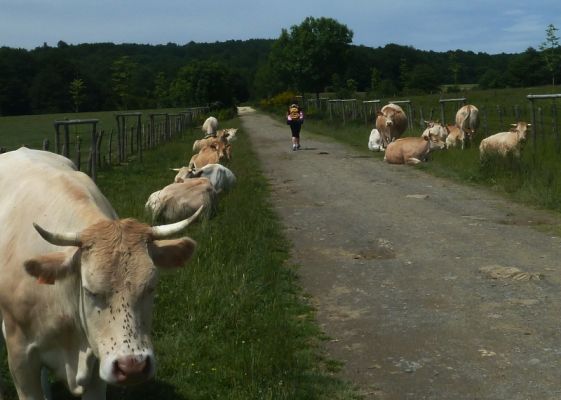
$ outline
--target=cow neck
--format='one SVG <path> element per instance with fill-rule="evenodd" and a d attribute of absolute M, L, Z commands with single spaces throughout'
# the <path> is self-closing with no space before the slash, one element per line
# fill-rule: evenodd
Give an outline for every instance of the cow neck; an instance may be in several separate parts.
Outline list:
<path fill-rule="evenodd" d="M 80 322 L 80 326 L 83 334 L 87 342 L 87 346 L 91 348 L 90 342 L 89 331 L 88 327 L 86 323 L 85 311 L 84 300 L 85 295 L 84 291 L 84 287 L 83 287 L 81 274 L 80 273 L 79 284 L 79 303 L 78 307 Z"/>

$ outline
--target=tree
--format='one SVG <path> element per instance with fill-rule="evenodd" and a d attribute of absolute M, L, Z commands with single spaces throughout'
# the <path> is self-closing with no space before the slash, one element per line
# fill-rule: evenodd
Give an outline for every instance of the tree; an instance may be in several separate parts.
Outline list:
<path fill-rule="evenodd" d="M 555 86 L 555 77 L 556 73 L 560 67 L 561 63 L 561 49 L 559 43 L 559 38 L 556 34 L 557 29 L 553 24 L 549 24 L 546 30 L 546 38 L 544 42 L 539 46 L 539 49 L 547 67 L 551 75 L 552 81 L 552 86 Z"/>
<path fill-rule="evenodd" d="M 126 110 L 131 96 L 131 87 L 132 74 L 137 65 L 127 56 L 121 56 L 113 62 L 111 70 L 112 71 L 111 78 L 112 76 L 113 90 L 115 94 L 116 94 L 120 101 L 119 107 Z"/>
<path fill-rule="evenodd" d="M 74 112 L 78 112 L 80 108 L 86 97 L 84 92 L 86 87 L 82 79 L 77 78 L 70 82 L 69 93 L 72 99 L 74 107 Z"/>
<path fill-rule="evenodd" d="M 452 52 L 449 56 L 449 68 L 453 75 L 454 84 L 458 86 L 458 75 L 460 71 L 461 67 L 461 66 L 458 61 L 456 53 Z"/>
<path fill-rule="evenodd" d="M 170 94 L 174 101 L 174 106 L 198 106 L 215 102 L 219 102 L 226 106 L 230 106 L 235 105 L 237 95 L 241 93 L 240 84 L 240 80 L 236 73 L 226 65 L 217 62 L 203 61 L 188 64 L 179 70 L 176 78 L 172 83 L 170 90 Z"/>
<path fill-rule="evenodd" d="M 343 75 L 346 67 L 346 56 L 349 46 L 352 41 L 353 33 L 344 25 L 331 18 L 320 18 L 308 17 L 299 25 L 292 26 L 289 32 L 283 29 L 280 36 L 273 46 L 269 58 L 269 64 L 276 69 L 287 86 L 294 88 L 301 92 L 306 91 L 314 92 L 318 98 L 320 92 L 330 83 L 331 77 L 335 74 Z"/>
<path fill-rule="evenodd" d="M 164 72 L 159 72 L 156 76 L 154 83 L 154 96 L 157 102 L 156 104 L 157 108 L 160 108 L 167 104 L 167 101 L 169 89 L 169 85 L 165 76 Z"/>

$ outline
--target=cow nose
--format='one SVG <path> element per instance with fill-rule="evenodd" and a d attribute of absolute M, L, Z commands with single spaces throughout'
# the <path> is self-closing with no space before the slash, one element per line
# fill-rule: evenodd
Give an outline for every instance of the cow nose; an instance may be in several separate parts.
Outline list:
<path fill-rule="evenodd" d="M 146 380 L 150 377 L 151 365 L 151 361 L 149 356 L 141 355 L 126 356 L 116 359 L 113 364 L 113 373 L 117 379 L 117 383 L 125 385 L 133 384 L 142 382 Z"/>

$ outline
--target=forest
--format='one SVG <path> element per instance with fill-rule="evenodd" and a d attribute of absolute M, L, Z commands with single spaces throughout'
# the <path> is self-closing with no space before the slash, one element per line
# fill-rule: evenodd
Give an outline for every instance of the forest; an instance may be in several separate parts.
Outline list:
<path fill-rule="evenodd" d="M 56 46 L 44 45 L 31 50 L 0 47 L 0 115 L 14 115 L 87 111 L 124 110 L 169 107 L 183 107 L 215 104 L 226 107 L 245 102 L 270 97 L 287 90 L 317 94 L 326 91 L 343 96 L 350 93 L 363 92 L 372 97 L 437 93 L 446 85 L 448 92 L 467 84 L 481 88 L 521 87 L 550 84 L 553 79 L 543 58 L 544 49 L 529 48 L 521 54 L 489 54 L 458 50 L 443 52 L 425 51 L 392 43 L 376 48 L 352 45 L 352 30 L 332 19 L 307 17 L 301 24 L 282 31 L 278 39 L 231 40 L 223 42 L 155 45 L 100 43 L 70 45 L 60 40 Z M 311 31 L 320 33 L 316 38 L 309 35 Z"/>

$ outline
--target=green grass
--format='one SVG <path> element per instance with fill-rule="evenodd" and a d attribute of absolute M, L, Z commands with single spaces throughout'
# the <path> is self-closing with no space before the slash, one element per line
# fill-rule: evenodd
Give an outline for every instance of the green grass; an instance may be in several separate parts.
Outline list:
<path fill-rule="evenodd" d="M 115 399 L 353 399 L 358 397 L 350 387 L 333 377 L 334 362 L 323 357 L 320 346 L 324 338 L 314 320 L 314 314 L 298 284 L 296 267 L 288 263 L 289 244 L 282 234 L 281 224 L 271 207 L 268 184 L 262 173 L 243 129 L 234 145 L 233 161 L 230 166 L 238 178 L 237 186 L 229 193 L 220 198 L 218 213 L 214 218 L 189 228 L 187 234 L 197 240 L 199 246 L 192 262 L 182 269 L 162 274 L 156 297 L 153 336 L 158 366 L 156 380 L 130 389 L 110 388 L 108 398 Z M 133 217 L 148 222 L 143 206 L 149 194 L 171 182 L 175 173 L 168 168 L 184 165 L 189 158 L 192 141 L 199 132 L 192 132 L 184 137 L 146 153 L 143 163 L 133 162 L 101 171 L 98 176 L 98 185 L 110 200 L 121 217 Z M 55 398 L 71 398 L 61 385 L 55 385 Z M 225 122 L 223 126 L 236 126 L 238 121 Z M 3 374 L 8 375 L 4 365 Z"/>

